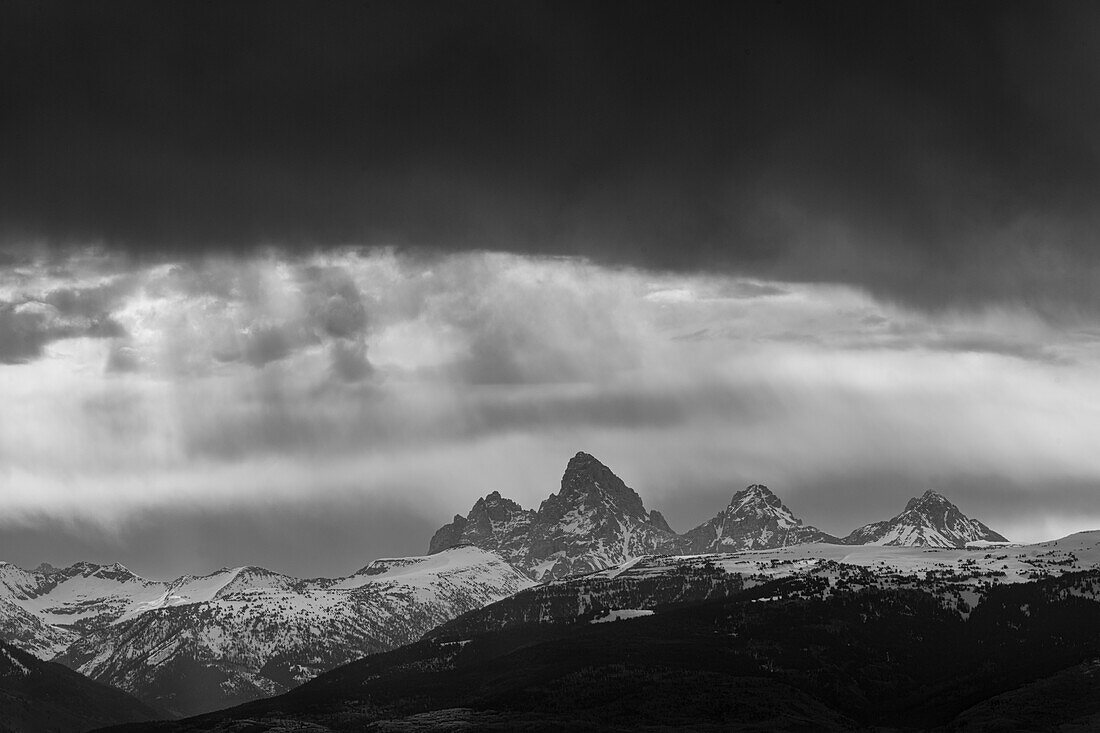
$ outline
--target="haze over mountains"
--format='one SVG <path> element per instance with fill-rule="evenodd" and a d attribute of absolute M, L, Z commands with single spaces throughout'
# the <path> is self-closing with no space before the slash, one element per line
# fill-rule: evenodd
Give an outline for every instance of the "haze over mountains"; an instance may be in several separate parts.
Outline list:
<path fill-rule="evenodd" d="M 841 539 L 804 523 L 771 490 L 758 483 L 734 494 L 729 505 L 711 519 L 681 535 L 671 529 L 659 511 L 647 511 L 639 495 L 596 458 L 580 451 L 568 462 L 558 493 L 550 495 L 537 510 L 527 510 L 495 491 L 476 502 L 466 517 L 458 515 L 431 538 L 429 553 L 466 543 L 496 552 L 539 582 L 604 568 L 644 554 L 694 554 L 775 548 L 808 543 L 907 545 L 960 548 L 974 541 L 1006 542 L 1005 538 L 978 521 L 969 518 L 943 496 L 931 490 L 909 501 L 899 516 L 864 526 Z"/>

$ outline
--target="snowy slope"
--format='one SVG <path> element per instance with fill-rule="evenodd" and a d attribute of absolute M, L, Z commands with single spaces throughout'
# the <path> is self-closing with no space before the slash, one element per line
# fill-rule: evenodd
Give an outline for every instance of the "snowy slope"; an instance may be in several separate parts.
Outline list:
<path fill-rule="evenodd" d="M 939 493 L 929 490 L 922 497 L 910 499 L 902 513 L 892 519 L 869 524 L 855 530 L 843 540 L 848 544 L 900 545 L 964 548 L 968 542 L 982 541 L 1005 542 L 1005 538 L 978 521 L 965 516 L 958 508 Z"/>
<path fill-rule="evenodd" d="M 984 573 L 989 582 L 1004 583 L 1022 582 L 1074 572 L 1100 569 L 1100 529 L 1073 534 L 1057 540 L 1027 545 L 1012 544 L 994 547 L 960 548 L 943 548 L 907 546 L 813 544 L 755 551 L 698 555 L 647 557 L 633 564 L 622 574 L 637 577 L 667 572 L 671 568 L 709 564 L 726 571 L 758 580 L 782 577 L 831 563 L 871 569 L 880 574 L 920 575 L 950 573 L 957 577 L 969 574 Z M 615 575 L 619 568 L 609 568 L 589 576 Z"/>
<path fill-rule="evenodd" d="M 671 606 L 742 595 L 751 602 L 766 603 L 792 598 L 822 598 L 869 589 L 920 591 L 935 598 L 943 607 L 965 617 L 995 586 L 1055 578 L 1066 581 L 1060 592 L 1100 600 L 1100 530 L 1033 545 L 974 549 L 936 548 L 901 546 L 848 546 L 820 543 L 753 551 L 675 556 L 645 556 L 583 576 L 566 578 L 535 586 L 458 618 L 429 633 L 430 638 L 445 640 L 466 639 L 483 632 L 534 624 L 584 623 L 618 610 L 659 612 Z"/>
<path fill-rule="evenodd" d="M 696 553 L 727 552 L 752 549 L 761 549 L 816 542 L 840 543 L 839 539 L 810 526 L 803 524 L 778 497 L 765 486 L 754 484 L 735 494 L 727 508 L 713 518 L 686 533 L 687 551 Z"/>
<path fill-rule="evenodd" d="M 843 587 L 909 588 L 938 595 L 948 607 L 956 608 L 964 615 L 995 585 L 1026 582 L 1088 571 L 1100 571 L 1100 530 L 1073 534 L 1058 540 L 1028 545 L 964 548 L 943 548 L 912 546 L 812 544 L 757 551 L 683 556 L 648 557 L 624 567 L 609 568 L 586 577 L 586 581 L 603 577 L 639 581 L 656 577 L 680 575 L 694 571 L 716 569 L 741 578 L 742 587 L 749 588 L 775 579 L 800 577 L 821 580 L 820 592 L 827 594 Z"/>
<path fill-rule="evenodd" d="M 142 580 L 120 566 L 77 565 L 51 574 L 33 573 L 2 565 L 0 572 L 0 630 L 6 638 L 46 657 L 60 651 L 57 660 L 99 681 L 111 684 L 165 709 L 193 713 L 283 691 L 326 670 L 372 652 L 389 649 L 416 639 L 433 626 L 531 585 L 531 580 L 493 553 L 466 545 L 429 557 L 377 560 L 348 578 L 301 580 L 256 567 L 225 569 L 203 576 L 187 576 L 168 582 Z"/>
<path fill-rule="evenodd" d="M 78 633 L 47 623 L 42 618 L 7 599 L 0 599 L 0 639 L 37 656 L 42 659 L 51 659 L 80 637 Z"/>

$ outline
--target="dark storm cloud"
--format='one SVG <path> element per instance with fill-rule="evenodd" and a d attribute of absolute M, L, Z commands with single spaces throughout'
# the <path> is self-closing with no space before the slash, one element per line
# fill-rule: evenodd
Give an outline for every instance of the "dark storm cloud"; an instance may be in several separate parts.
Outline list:
<path fill-rule="evenodd" d="M 352 338 L 362 335 L 368 323 L 367 313 L 361 293 L 347 270 L 336 267 L 308 267 L 303 270 L 300 280 L 309 304 L 310 314 L 323 333 L 336 338 Z"/>
<path fill-rule="evenodd" d="M 243 359 L 248 363 L 257 367 L 261 367 L 273 361 L 277 361 L 285 358 L 291 354 L 294 339 L 284 328 L 277 325 L 260 324 L 246 332 Z"/>
<path fill-rule="evenodd" d="M 332 372 L 339 379 L 346 382 L 359 382 L 370 376 L 374 370 L 367 357 L 365 343 L 347 343 L 336 340 L 330 348 Z"/>
<path fill-rule="evenodd" d="M 0 308 L 0 363 L 22 363 L 38 357 L 41 353 L 43 346 L 55 335 L 48 326 L 48 314 L 34 310 L 18 310 L 13 304 L 2 304 Z"/>
<path fill-rule="evenodd" d="M 290 249 L 348 242 L 584 254 L 608 261 L 674 268 L 723 267 L 786 280 L 843 280 L 922 306 L 1018 301 L 1053 314 L 1073 305 L 1096 308 L 1094 234 L 1100 221 L 1100 105 L 1096 97 L 1098 11 L 1091 5 L 997 2 L 683 3 L 270 3 L 192 4 L 9 2 L 1 18 L 0 229 L 8 241 L 101 242 L 138 252 L 177 253 L 276 244 Z"/>
<path fill-rule="evenodd" d="M 65 287 L 53 289 L 42 296 L 41 301 L 55 308 L 60 315 L 92 318 L 101 317 L 111 312 L 123 298 L 134 291 L 134 283 L 132 279 L 123 277 L 101 285 Z"/>
<path fill-rule="evenodd" d="M 41 356 L 46 345 L 57 340 L 76 337 L 113 338 L 125 335 L 124 330 L 109 314 L 124 288 L 111 286 L 89 288 L 61 288 L 45 294 L 41 299 L 23 298 L 16 302 L 0 302 L 0 363 L 15 364 L 33 361 Z"/>

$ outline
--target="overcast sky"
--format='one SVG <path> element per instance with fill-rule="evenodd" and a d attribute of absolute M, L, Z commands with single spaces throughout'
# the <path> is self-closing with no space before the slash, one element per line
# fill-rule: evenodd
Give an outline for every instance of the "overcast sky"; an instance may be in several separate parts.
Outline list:
<path fill-rule="evenodd" d="M 152 578 L 248 563 L 305 575 L 349 573 L 377 556 L 422 553 L 433 530 L 493 489 L 532 507 L 556 488 L 567 459 L 581 449 L 601 457 L 681 532 L 710 517 L 744 484 L 766 482 L 805 520 L 837 535 L 900 510 L 908 497 L 933 487 L 1011 539 L 1038 540 L 1100 525 L 1100 249 L 1095 241 L 1100 210 L 1100 11 L 1088 4 L 984 3 L 273 3 L 193 4 L 9 2 L 0 17 L 0 556 L 24 565 L 117 560 Z"/>

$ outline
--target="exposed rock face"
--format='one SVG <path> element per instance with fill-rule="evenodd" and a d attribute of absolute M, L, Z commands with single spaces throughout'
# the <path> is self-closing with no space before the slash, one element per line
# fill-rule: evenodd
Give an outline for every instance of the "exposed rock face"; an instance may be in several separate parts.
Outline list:
<path fill-rule="evenodd" d="M 561 490 L 547 498 L 536 511 L 526 510 L 495 492 L 478 501 L 465 518 L 459 517 L 436 533 L 430 544 L 430 552 L 437 552 L 455 544 L 468 543 L 499 552 L 503 557 L 537 580 L 550 580 L 604 568 L 641 555 L 674 552 L 682 548 L 683 542 L 670 528 L 660 512 L 647 512 L 640 497 L 606 466 L 589 454 L 580 452 L 569 461 L 561 482 Z"/>
<path fill-rule="evenodd" d="M 495 491 L 476 501 L 467 517 L 456 515 L 452 523 L 444 526 L 432 538 L 429 548 L 429 554 L 433 554 L 453 546 L 466 543 L 497 552 L 509 560 L 523 550 L 520 546 L 536 515 L 535 510 L 525 510 L 517 503 L 501 496 L 499 492 Z"/>
<path fill-rule="evenodd" d="M 839 539 L 814 527 L 803 524 L 766 486 L 754 484 L 735 494 L 727 508 L 716 516 L 685 534 L 688 553 L 734 552 L 744 550 L 767 549 L 817 542 L 840 543 Z"/>
<path fill-rule="evenodd" d="M 1007 541 L 1004 537 L 977 520 L 967 517 L 953 504 L 939 493 L 929 490 L 922 497 L 910 499 L 902 513 L 891 519 L 869 524 L 855 530 L 843 540 L 845 544 L 897 545 L 962 548 L 969 542 L 984 540 L 998 542 Z"/>
<path fill-rule="evenodd" d="M 529 554 L 525 566 L 534 569 L 536 578 L 555 578 L 601 569 L 641 555 L 677 551 L 681 545 L 680 538 L 669 530 L 663 516 L 647 512 L 639 495 L 593 456 L 582 452 L 571 459 L 563 476 L 559 493 L 553 494 L 543 502 L 531 527 Z"/>

